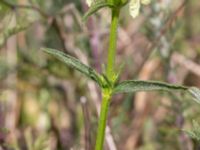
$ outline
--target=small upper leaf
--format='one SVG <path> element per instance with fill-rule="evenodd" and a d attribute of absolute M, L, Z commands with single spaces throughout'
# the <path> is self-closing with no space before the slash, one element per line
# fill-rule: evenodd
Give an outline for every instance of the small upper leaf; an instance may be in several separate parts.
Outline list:
<path fill-rule="evenodd" d="M 114 7 L 112 4 L 104 0 L 99 0 L 95 1 L 91 3 L 91 7 L 89 9 L 85 14 L 83 17 L 83 19 L 84 21 L 88 19 L 88 17 L 95 13 L 96 12 L 100 9 L 104 7 Z"/>
<path fill-rule="evenodd" d="M 65 63 L 66 64 L 71 67 L 79 71 L 96 82 L 102 87 L 104 86 L 104 84 L 100 75 L 93 69 L 89 67 L 82 63 L 77 59 L 58 50 L 47 48 L 42 48 L 42 50 L 49 54 L 53 55 L 54 56 Z"/>
<path fill-rule="evenodd" d="M 132 80 L 127 80 L 129 81 L 124 81 L 116 85 L 114 89 L 114 93 L 125 93 L 130 92 L 145 91 L 162 90 L 166 90 L 168 91 L 173 90 L 171 91 L 176 90 L 186 90 L 189 88 L 182 86 L 181 86 L 170 84 L 165 83 L 156 81 L 148 81 Z"/>

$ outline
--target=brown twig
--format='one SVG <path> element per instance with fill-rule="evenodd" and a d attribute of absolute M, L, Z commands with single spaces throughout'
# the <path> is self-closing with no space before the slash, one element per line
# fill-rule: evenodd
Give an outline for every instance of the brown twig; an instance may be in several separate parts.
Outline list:
<path fill-rule="evenodd" d="M 179 64 L 194 74 L 200 77 L 200 65 L 196 63 L 189 59 L 185 58 L 186 57 L 178 53 L 174 53 L 172 56 L 172 60 L 176 63 Z"/>

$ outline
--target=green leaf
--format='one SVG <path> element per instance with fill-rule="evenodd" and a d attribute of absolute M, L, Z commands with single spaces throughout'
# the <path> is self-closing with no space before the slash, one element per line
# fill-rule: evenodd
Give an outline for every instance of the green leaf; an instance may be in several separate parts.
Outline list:
<path fill-rule="evenodd" d="M 0 2 L 0 19 L 2 19 L 5 15 L 9 13 L 10 9 L 1 1 Z"/>
<path fill-rule="evenodd" d="M 42 50 L 49 54 L 53 55 L 54 56 L 69 66 L 77 70 L 93 80 L 97 83 L 98 83 L 100 87 L 104 87 L 104 83 L 102 79 L 101 75 L 100 75 L 93 69 L 89 67 L 82 63 L 77 59 L 58 50 L 47 48 L 42 48 Z"/>
<path fill-rule="evenodd" d="M 14 35 L 22 31 L 27 29 L 28 28 L 32 25 L 33 21 L 31 22 L 32 21 L 27 21 L 22 23 L 15 25 L 17 26 L 12 27 L 8 28 L 10 27 L 5 28 L 1 34 L 0 32 L 0 48 L 3 46 L 7 39 L 13 35 Z"/>
<path fill-rule="evenodd" d="M 200 141 L 200 126 L 197 122 L 193 120 L 193 128 L 190 130 L 182 130 L 188 134 L 188 136 L 189 136 L 193 139 L 198 140 L 196 141 Z"/>
<path fill-rule="evenodd" d="M 181 86 L 170 84 L 165 83 L 156 81 L 149 81 L 133 80 L 127 80 L 129 81 L 124 81 L 116 85 L 114 89 L 114 93 L 126 93 L 131 92 L 146 91 L 163 90 L 171 91 L 176 90 L 186 90 L 189 88 L 182 86 Z"/>
<path fill-rule="evenodd" d="M 194 100 L 198 103 L 200 103 L 200 89 L 196 88 L 197 87 L 192 87 L 188 89 L 189 93 L 192 95 Z"/>
<path fill-rule="evenodd" d="M 114 5 L 110 3 L 103 0 L 99 0 L 94 2 L 93 2 L 91 6 L 88 11 L 87 11 L 83 17 L 83 21 L 87 20 L 89 16 L 90 16 L 96 12 L 100 9 L 106 7 L 112 7 L 110 8 L 114 7 Z"/>
<path fill-rule="evenodd" d="M 177 85 L 171 84 L 155 81 L 150 81 L 132 80 L 127 80 L 129 81 L 124 81 L 116 85 L 113 91 L 114 94 L 121 93 L 137 92 L 140 91 L 148 91 L 163 90 L 167 91 L 182 90 L 187 92 L 191 94 L 193 98 L 193 100 L 197 102 L 198 103 L 200 103 L 200 89 L 199 89 L 195 87 L 188 87 Z"/>

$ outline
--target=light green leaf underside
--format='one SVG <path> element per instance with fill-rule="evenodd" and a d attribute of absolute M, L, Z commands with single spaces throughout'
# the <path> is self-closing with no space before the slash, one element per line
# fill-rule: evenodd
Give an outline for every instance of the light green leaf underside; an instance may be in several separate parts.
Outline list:
<path fill-rule="evenodd" d="M 176 85 L 170 84 L 165 83 L 156 81 L 148 81 L 132 80 L 128 80 L 130 81 L 125 81 L 118 84 L 114 89 L 114 93 L 126 93 L 131 92 L 146 91 L 163 90 L 168 90 L 166 91 L 175 90 L 187 90 L 187 87 L 180 86 Z"/>
<path fill-rule="evenodd" d="M 77 59 L 58 50 L 47 48 L 42 48 L 42 50 L 49 54 L 52 54 L 50 55 L 54 56 L 66 64 L 70 67 L 71 67 L 77 70 L 85 75 L 96 82 L 101 86 L 103 86 L 101 80 L 100 75 L 93 69 L 88 66 L 87 66 L 81 62 Z"/>
<path fill-rule="evenodd" d="M 199 89 L 195 87 L 192 87 L 188 89 L 189 93 L 193 96 L 193 98 L 196 102 L 200 103 L 200 89 Z"/>
<path fill-rule="evenodd" d="M 88 19 L 88 17 L 95 13 L 96 12 L 100 9 L 104 7 L 115 7 L 113 5 L 105 1 L 99 0 L 100 1 L 95 1 L 97 2 L 92 3 L 91 7 L 89 7 L 89 9 L 85 14 L 83 17 L 83 19 L 84 21 Z"/>

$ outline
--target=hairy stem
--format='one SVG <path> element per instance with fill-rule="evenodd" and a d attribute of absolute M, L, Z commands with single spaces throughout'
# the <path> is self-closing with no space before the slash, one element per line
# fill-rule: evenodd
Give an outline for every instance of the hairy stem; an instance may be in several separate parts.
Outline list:
<path fill-rule="evenodd" d="M 115 73 L 114 68 L 116 51 L 117 41 L 117 31 L 119 16 L 120 10 L 118 9 L 113 9 L 112 12 L 112 20 L 110 30 L 110 37 L 108 53 L 108 58 L 106 74 L 108 79 L 111 81 L 111 84 L 115 84 L 114 83 L 114 77 Z M 110 100 L 112 96 L 113 85 L 112 86 L 107 88 L 108 89 L 103 89 L 102 96 L 102 102 L 101 106 L 100 119 L 99 119 L 97 135 L 96 141 L 95 150 L 102 150 L 103 148 L 105 135 L 105 131 L 107 119 Z"/>
<path fill-rule="evenodd" d="M 116 53 L 117 39 L 117 32 L 119 17 L 120 10 L 116 9 L 113 9 L 112 12 L 112 20 L 110 30 L 110 38 L 108 53 L 107 68 L 106 72 L 107 70 L 106 74 L 109 79 L 112 79 L 114 74 L 114 66 Z"/>
<path fill-rule="evenodd" d="M 103 95 L 101 107 L 100 117 L 98 127 L 96 142 L 95 150 L 102 150 L 103 148 L 104 142 L 105 132 L 106 124 L 108 113 L 109 106 L 110 102 L 110 93 L 108 92 L 103 92 L 103 94 L 101 95 Z"/>

